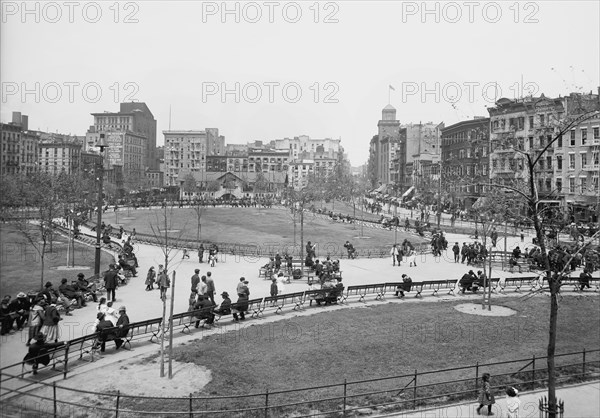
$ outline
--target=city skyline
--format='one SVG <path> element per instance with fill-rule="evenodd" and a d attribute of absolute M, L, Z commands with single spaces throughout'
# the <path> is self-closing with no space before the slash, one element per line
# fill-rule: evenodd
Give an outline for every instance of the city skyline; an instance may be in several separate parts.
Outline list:
<path fill-rule="evenodd" d="M 345 2 L 310 3 L 275 2 L 272 9 L 259 2 L 229 2 L 227 12 L 220 2 L 146 2 L 100 3 L 97 10 L 87 1 L 68 11 L 61 3 L 54 9 L 32 2 L 28 13 L 21 9 L 21 3 L 2 2 L 2 122 L 9 122 L 13 110 L 30 116 L 30 128 L 82 136 L 93 123 L 93 113 L 118 111 L 119 103 L 133 99 L 148 104 L 157 120 L 157 145 L 163 145 L 162 131 L 218 128 L 228 144 L 262 141 L 305 135 L 315 138 L 340 138 L 353 167 L 366 163 L 370 139 L 376 133 L 382 110 L 390 102 L 396 109 L 400 124 L 435 122 L 449 125 L 478 116 L 489 116 L 487 110 L 500 97 L 514 98 L 529 94 L 556 97 L 574 92 L 597 93 L 599 78 L 598 2 L 577 2 L 530 2 L 514 3 L 474 2 L 472 9 L 459 2 L 429 2 L 426 10 L 420 2 Z"/>

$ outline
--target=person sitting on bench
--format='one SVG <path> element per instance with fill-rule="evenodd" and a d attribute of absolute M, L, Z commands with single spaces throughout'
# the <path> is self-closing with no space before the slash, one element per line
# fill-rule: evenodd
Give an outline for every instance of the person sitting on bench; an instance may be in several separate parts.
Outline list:
<path fill-rule="evenodd" d="M 28 364 L 32 365 L 33 373 L 35 376 L 38 372 L 37 371 L 40 364 L 47 366 L 50 362 L 50 357 L 48 351 L 61 346 L 65 344 L 65 342 L 48 343 L 46 339 L 44 334 L 40 332 L 37 335 L 34 343 L 29 346 L 28 352 L 24 358 L 24 361 Z"/>
<path fill-rule="evenodd" d="M 464 294 L 466 290 L 472 291 L 474 292 L 479 288 L 476 286 L 474 286 L 474 284 L 477 279 L 477 278 L 472 270 L 469 270 L 469 272 L 462 276 L 462 277 L 459 282 L 461 289 L 459 292 Z"/>
<path fill-rule="evenodd" d="M 223 299 L 222 303 L 220 304 L 219 308 L 215 309 L 214 312 L 220 315 L 227 315 L 231 314 L 231 301 L 229 297 L 228 292 L 223 292 L 221 295 Z"/>
<path fill-rule="evenodd" d="M 110 320 L 106 319 L 106 316 L 104 312 L 98 312 L 97 317 L 98 323 L 96 327 L 96 332 L 99 332 L 99 337 L 98 335 L 97 341 L 92 348 L 97 349 L 100 345 L 100 351 L 105 353 L 105 347 L 106 341 L 113 340 L 115 339 L 115 333 L 114 324 Z"/>
<path fill-rule="evenodd" d="M 214 318 L 215 316 L 211 308 L 214 306 L 210 300 L 206 295 L 198 294 L 198 300 L 194 306 L 194 310 L 201 310 L 195 314 L 197 319 L 195 323 L 195 328 L 198 328 L 200 324 L 200 321 L 204 319 L 206 324 L 211 325 L 214 323 Z"/>
<path fill-rule="evenodd" d="M 134 278 L 137 276 L 137 271 L 135 267 L 136 266 L 131 266 L 125 259 L 123 255 L 119 255 L 119 261 L 118 263 L 121 268 L 125 271 L 126 270 L 130 271 Z"/>
<path fill-rule="evenodd" d="M 518 263 L 517 258 L 514 257 L 514 256 L 509 259 L 509 272 L 513 272 L 514 267 L 518 267 L 519 271 L 519 273 L 522 273 L 522 269 L 520 264 Z"/>
<path fill-rule="evenodd" d="M 402 275 L 403 283 L 399 286 L 397 287 L 395 295 L 397 296 L 404 297 L 404 291 L 409 292 L 411 291 L 412 283 L 412 278 L 405 274 Z"/>

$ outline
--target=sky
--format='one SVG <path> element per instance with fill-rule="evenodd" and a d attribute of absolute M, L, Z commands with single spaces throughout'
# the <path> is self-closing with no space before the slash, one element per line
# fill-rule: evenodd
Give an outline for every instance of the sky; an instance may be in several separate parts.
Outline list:
<path fill-rule="evenodd" d="M 164 142 L 163 129 L 194 130 L 217 127 L 227 144 L 308 135 L 313 138 L 340 138 L 353 167 L 368 161 L 369 140 L 376 134 L 382 108 L 391 102 L 401 123 L 442 122 L 447 126 L 474 116 L 488 116 L 487 108 L 501 97 L 514 98 L 530 94 L 556 96 L 576 92 L 596 92 L 600 83 L 600 1 L 589 1 L 367 1 L 262 1 L 252 2 L 156 1 L 40 2 L 2 1 L 2 21 L 0 25 L 0 79 L 2 84 L 1 121 L 10 121 L 12 110 L 29 115 L 29 128 L 82 136 L 93 122 L 92 112 L 118 111 L 120 101 L 145 101 L 158 121 L 158 145 Z"/>

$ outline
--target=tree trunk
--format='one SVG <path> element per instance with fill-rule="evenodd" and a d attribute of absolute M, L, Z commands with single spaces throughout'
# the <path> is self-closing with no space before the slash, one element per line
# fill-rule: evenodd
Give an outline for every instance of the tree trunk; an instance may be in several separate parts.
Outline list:
<path fill-rule="evenodd" d="M 533 216 L 533 223 L 543 263 L 546 273 L 546 277 L 549 284 L 551 305 L 550 310 L 549 336 L 547 350 L 548 390 L 548 402 L 549 412 L 548 417 L 555 418 L 556 414 L 556 381 L 555 358 L 556 339 L 558 310 L 558 304 L 557 295 L 560 289 L 558 280 L 561 275 L 557 275 L 556 281 L 553 279 L 546 248 L 545 237 L 539 216 L 537 207 L 538 201 L 538 195 L 535 187 L 534 168 L 530 159 L 528 157 L 529 179 L 529 183 L 531 198 L 529 202 L 530 210 Z"/>
<path fill-rule="evenodd" d="M 300 257 L 302 264 L 304 261 L 304 246 L 303 241 L 304 243 L 303 236 L 303 230 L 304 216 L 303 212 L 304 204 L 302 201 L 300 209 Z M 302 266 L 301 264 L 301 268 L 302 270 Z"/>

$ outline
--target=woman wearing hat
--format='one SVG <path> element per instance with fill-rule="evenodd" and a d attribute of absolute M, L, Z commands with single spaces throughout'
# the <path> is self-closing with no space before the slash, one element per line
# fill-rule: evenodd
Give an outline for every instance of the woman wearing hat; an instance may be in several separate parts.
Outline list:
<path fill-rule="evenodd" d="M 66 343 L 60 342 L 50 343 L 46 342 L 45 336 L 41 331 L 35 338 L 35 343 L 29 346 L 28 352 L 24 358 L 25 363 L 32 365 L 33 373 L 36 376 L 39 364 L 48 365 L 50 361 L 48 351 L 63 345 Z"/>
<path fill-rule="evenodd" d="M 222 303 L 220 304 L 219 308 L 215 309 L 215 313 L 219 314 L 220 315 L 227 315 L 231 314 L 231 300 L 229 297 L 228 292 L 223 292 L 221 295 L 223 299 Z"/>
<path fill-rule="evenodd" d="M 59 328 L 58 324 L 61 319 L 60 315 L 57 309 L 56 304 L 52 303 L 45 308 L 44 318 L 42 324 L 41 333 L 49 340 L 54 340 L 54 342 L 57 342 L 59 337 Z"/>
<path fill-rule="evenodd" d="M 38 298 L 30 312 L 29 316 L 29 333 L 27 342 L 25 346 L 29 346 L 32 339 L 34 339 L 38 334 L 43 322 L 45 314 L 45 308 L 47 304 L 44 298 Z"/>

